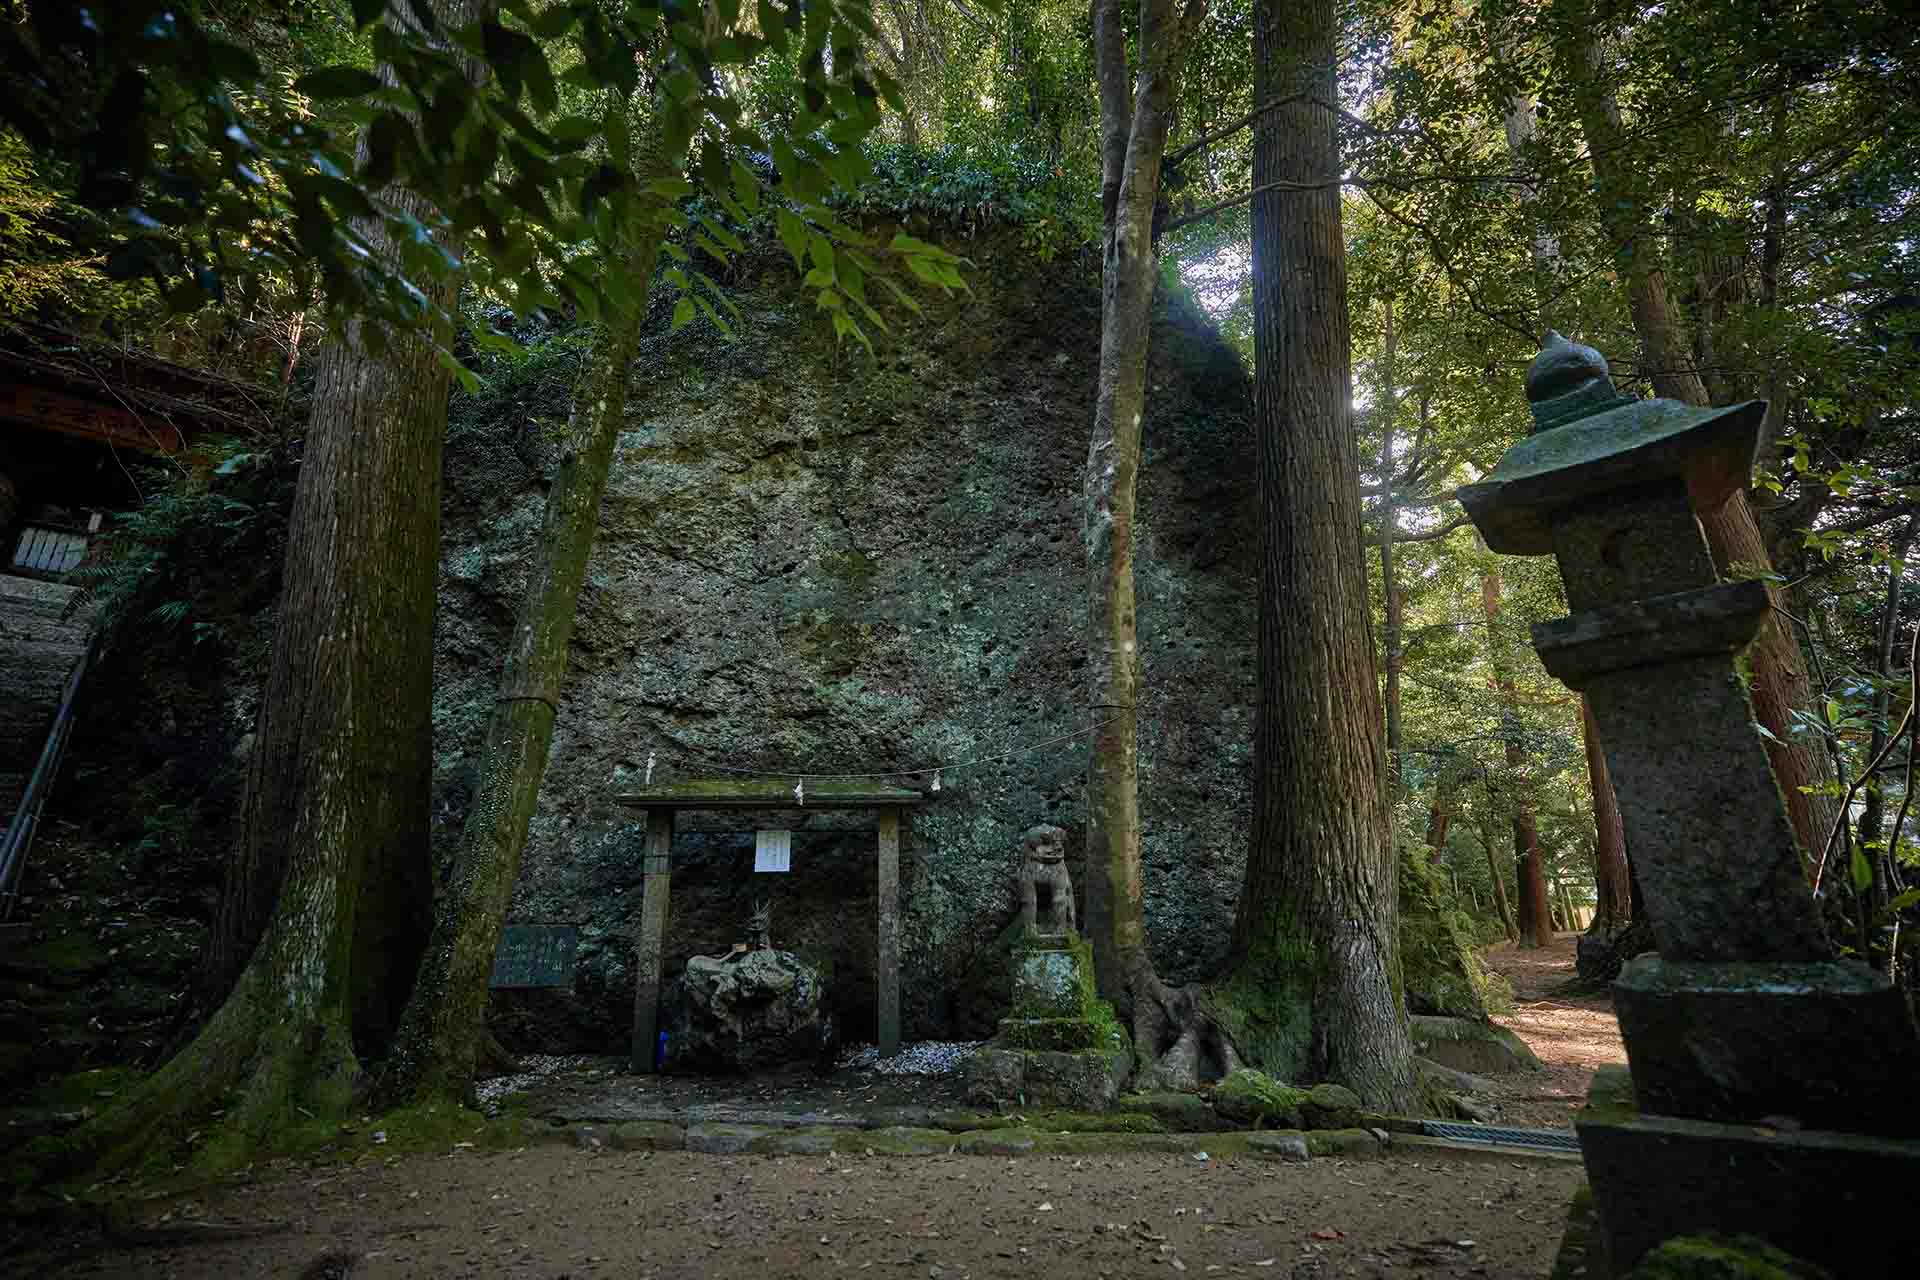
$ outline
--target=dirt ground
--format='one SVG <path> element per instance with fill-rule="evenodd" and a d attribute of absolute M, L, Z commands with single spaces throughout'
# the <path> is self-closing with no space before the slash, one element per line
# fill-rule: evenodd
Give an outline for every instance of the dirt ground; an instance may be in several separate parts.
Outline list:
<path fill-rule="evenodd" d="M 155 1205 L 142 1220 L 162 1233 L 142 1247 L 85 1237 L 46 1243 L 32 1270 L 49 1276 L 329 1280 L 464 1276 L 645 1280 L 745 1276 L 769 1280 L 860 1272 L 916 1280 L 1038 1276 L 1066 1280 L 1186 1273 L 1262 1277 L 1541 1276 L 1547 1273 L 1581 1167 L 1498 1156 L 1315 1160 L 1306 1165 L 1162 1154 L 1032 1157 L 726 1156 L 543 1147 L 514 1152 L 407 1156 L 343 1167 L 296 1168 Z M 1540 952 L 1497 946 L 1486 959 L 1516 986 L 1516 1013 L 1501 1020 L 1533 1046 L 1547 1070 L 1497 1079 L 1504 1124 L 1566 1128 L 1598 1064 L 1625 1061 L 1608 998 L 1560 993 L 1572 973 L 1573 935 Z M 798 1098 L 826 1107 L 934 1099 L 944 1082 L 924 1078 L 883 1081 L 840 1073 L 759 1080 L 734 1103 L 791 1104 Z M 707 1100 L 698 1085 L 656 1077 L 646 1101 L 687 1105 Z M 163 1234 L 182 1223 L 213 1224 L 239 1238 L 169 1244 Z"/>
<path fill-rule="evenodd" d="M 1595 1068 L 1609 1064 L 1625 1064 L 1626 1057 L 1610 998 L 1605 992 L 1569 996 L 1562 990 L 1572 978 L 1577 933 L 1557 934 L 1551 947 L 1532 951 L 1504 943 L 1483 953 L 1488 966 L 1511 980 L 1516 992 L 1514 1014 L 1496 1019 L 1526 1041 L 1545 1066 L 1545 1071 L 1493 1077 L 1501 1110 L 1500 1123 L 1522 1127 L 1567 1128 L 1583 1102 Z"/>
<path fill-rule="evenodd" d="M 1305 1166 L 1166 1155 L 1095 1157 L 767 1157 L 597 1151 L 544 1147 L 513 1153 L 410 1157 L 388 1165 L 300 1173 L 270 1184 L 223 1188 L 176 1209 L 181 1217 L 247 1224 L 287 1223 L 277 1234 L 180 1248 L 111 1249 L 68 1258 L 44 1273 L 66 1277 L 288 1277 L 369 1280 L 449 1276 L 620 1277 L 624 1280 L 742 1276 L 778 1280 L 864 1272 L 920 1280 L 1047 1276 L 1051 1280 L 1191 1273 L 1259 1277 L 1542 1276 L 1549 1267 L 1580 1166 L 1499 1159 L 1318 1159 Z"/>

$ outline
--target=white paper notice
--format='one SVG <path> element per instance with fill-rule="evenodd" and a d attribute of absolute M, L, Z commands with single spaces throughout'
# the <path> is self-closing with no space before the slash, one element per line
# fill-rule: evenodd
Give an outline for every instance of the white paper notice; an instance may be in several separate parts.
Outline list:
<path fill-rule="evenodd" d="M 790 830 L 758 830 L 756 836 L 754 872 L 759 873 L 786 873 L 790 871 L 791 835 Z"/>

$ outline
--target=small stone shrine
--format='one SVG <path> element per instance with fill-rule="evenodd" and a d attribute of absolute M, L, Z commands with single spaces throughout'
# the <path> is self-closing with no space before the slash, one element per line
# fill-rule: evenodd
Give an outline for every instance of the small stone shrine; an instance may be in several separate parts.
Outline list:
<path fill-rule="evenodd" d="M 1112 1103 L 1130 1067 L 1130 1050 L 1109 1006 L 1095 997 L 1090 947 L 1075 932 L 1071 882 L 1064 864 L 1064 831 L 1053 825 L 1037 825 L 1024 834 L 1019 879 L 1022 941 L 1014 954 L 1011 1009 L 993 1040 L 969 1061 L 969 1097 L 978 1104 L 1014 1103 L 1088 1111 L 1104 1109 Z"/>
<path fill-rule="evenodd" d="M 1535 625 L 1532 640 L 1547 670 L 1591 702 L 1659 951 L 1628 963 L 1613 990 L 1632 1077 L 1602 1071 L 1578 1124 L 1604 1256 L 1587 1258 L 1585 1275 L 1621 1275 L 1663 1239 L 1690 1234 L 1753 1235 L 1847 1277 L 1909 1275 L 1920 1250 L 1920 1219 L 1907 1204 L 1920 1177 L 1920 1036 L 1901 994 L 1866 966 L 1833 957 L 1734 662 L 1772 608 L 1763 582 L 1719 582 L 1695 511 L 1715 509 L 1748 484 L 1766 406 L 1760 401 L 1716 410 L 1616 395 L 1600 353 L 1550 333 L 1526 380 L 1536 427 L 1482 483 L 1462 488 L 1460 499 L 1494 552 L 1556 556 L 1573 616 Z"/>
<path fill-rule="evenodd" d="M 899 875 L 901 814 L 922 799 L 921 794 L 908 789 L 836 780 L 790 787 L 784 779 L 696 779 L 653 785 L 614 797 L 617 803 L 646 814 L 648 835 L 640 916 L 636 933 L 632 1067 L 638 1073 L 656 1069 L 660 981 L 672 875 L 672 851 L 676 814 L 683 811 L 761 811 L 806 813 L 827 810 L 870 810 L 876 812 L 877 979 L 876 1037 L 883 1057 L 899 1052 L 901 1040 L 899 996 Z M 789 976 L 799 985 L 798 973 L 775 974 L 767 956 L 788 954 L 750 949 L 751 969 L 725 976 L 710 967 L 696 975 L 695 964 L 739 967 L 735 956 L 690 961 L 683 991 L 698 983 L 749 982 L 777 986 Z M 684 1061 L 685 1042 L 669 1039 L 674 1060 Z M 752 923 L 757 938 L 766 937 L 766 919 Z M 735 997 L 716 988 L 713 996 Z"/>

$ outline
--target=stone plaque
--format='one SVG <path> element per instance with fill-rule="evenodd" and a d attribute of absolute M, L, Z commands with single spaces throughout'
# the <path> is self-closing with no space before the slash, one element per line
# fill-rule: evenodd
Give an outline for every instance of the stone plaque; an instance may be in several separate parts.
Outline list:
<path fill-rule="evenodd" d="M 574 960 L 579 934 L 579 927 L 571 925 L 509 925 L 504 929 L 489 982 L 490 988 L 571 988 L 573 984 Z"/>

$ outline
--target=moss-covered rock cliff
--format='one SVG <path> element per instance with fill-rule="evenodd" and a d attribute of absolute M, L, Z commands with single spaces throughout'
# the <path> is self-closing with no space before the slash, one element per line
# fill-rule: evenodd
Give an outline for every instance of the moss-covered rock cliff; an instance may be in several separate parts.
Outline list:
<path fill-rule="evenodd" d="M 702 324 L 652 337 L 638 366 L 580 615 L 556 739 L 512 917 L 584 926 L 577 993 L 500 997 L 495 1024 L 523 1046 L 618 1048 L 628 1022 L 644 831 L 610 797 L 644 778 L 651 755 L 656 783 L 710 774 L 721 766 L 821 772 L 947 768 L 914 817 L 905 838 L 902 886 L 905 1019 L 908 1037 L 987 1033 L 999 993 L 973 991 L 1010 916 L 1018 833 L 1041 819 L 1067 828 L 1077 886 L 1086 699 L 1082 678 L 1086 581 L 1078 508 L 1098 343 L 1097 272 L 1083 261 L 1035 262 L 1009 238 L 952 244 L 973 259 L 972 291 L 905 318 L 874 355 L 835 342 L 782 258 L 749 258 L 732 281 L 742 317 L 732 341 Z M 1147 903 L 1157 965 L 1174 980 L 1208 976 L 1224 952 L 1243 859 L 1254 606 L 1249 380 L 1195 307 L 1166 299 L 1157 322 L 1139 568 L 1144 695 L 1140 749 Z M 564 421 L 576 347 L 560 335 L 453 408 L 436 704 L 438 813 L 447 838 L 458 829 L 541 506 L 555 425 Z M 874 1003 L 874 866 L 871 821 L 798 811 L 757 823 L 795 826 L 792 874 L 754 877 L 749 815 L 682 815 L 666 969 L 740 939 L 754 898 L 773 897 L 773 941 L 824 966 L 842 1033 L 870 1038 Z"/>

